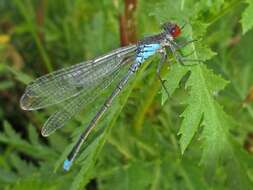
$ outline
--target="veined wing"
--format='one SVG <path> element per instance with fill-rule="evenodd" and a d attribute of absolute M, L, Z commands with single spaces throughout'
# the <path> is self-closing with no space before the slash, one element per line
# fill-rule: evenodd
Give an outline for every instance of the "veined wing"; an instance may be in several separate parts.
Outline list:
<path fill-rule="evenodd" d="M 130 65 L 128 63 L 132 62 L 134 59 L 134 57 L 130 57 L 132 58 L 127 59 L 122 62 L 122 66 L 118 68 L 115 72 L 111 73 L 110 75 L 100 79 L 100 81 L 97 86 L 94 86 L 86 90 L 82 90 L 80 94 L 67 100 L 66 102 L 60 110 L 51 115 L 45 123 L 43 127 L 41 132 L 43 136 L 48 136 L 54 132 L 56 130 L 64 126 L 74 115 L 82 110 L 84 106 L 92 102 L 108 87 L 114 83 L 112 82 L 118 83 L 120 78 L 121 79 L 123 74 L 126 74 L 126 69 L 128 69 Z"/>
<path fill-rule="evenodd" d="M 113 51 L 108 54 L 104 55 L 93 60 L 77 64 L 70 67 L 53 72 L 38 78 L 28 85 L 23 95 L 20 100 L 20 104 L 23 110 L 35 110 L 59 103 L 72 97 L 79 95 L 83 91 L 97 85 L 101 79 L 105 76 L 109 75 L 119 68 L 122 62 L 125 58 L 130 56 L 134 56 L 136 48 L 136 44 L 120 48 Z"/>

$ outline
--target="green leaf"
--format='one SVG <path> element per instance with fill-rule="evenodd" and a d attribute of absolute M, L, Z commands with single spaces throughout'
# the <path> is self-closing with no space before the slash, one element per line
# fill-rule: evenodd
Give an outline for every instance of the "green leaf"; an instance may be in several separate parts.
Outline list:
<path fill-rule="evenodd" d="M 36 129 L 33 125 L 29 125 L 28 127 L 28 131 L 29 139 L 31 143 L 31 144 L 35 145 L 39 145 L 39 137 Z"/>
<path fill-rule="evenodd" d="M 7 136 L 13 139 L 20 140 L 21 139 L 19 134 L 17 133 L 16 132 L 12 127 L 8 121 L 4 121 L 4 130 Z"/>
<path fill-rule="evenodd" d="M 241 21 L 243 32 L 243 34 L 247 33 L 253 26 L 253 0 L 246 0 L 247 5 L 248 4 L 246 8 L 242 14 L 242 17 L 240 23 Z"/>
<path fill-rule="evenodd" d="M 33 80 L 32 77 L 31 77 L 28 75 L 22 72 L 18 71 L 17 70 L 12 68 L 8 66 L 5 66 L 5 68 L 9 71 L 15 76 L 16 80 L 17 80 L 25 84 L 27 84 Z"/>
<path fill-rule="evenodd" d="M 209 109 L 213 102 L 209 102 L 212 100 L 212 94 L 215 92 L 223 89 L 227 83 L 225 80 L 218 76 L 214 75 L 212 71 L 208 70 L 205 65 L 200 65 L 195 67 L 191 70 L 191 74 L 186 86 L 190 89 L 190 95 L 187 101 L 188 106 L 181 116 L 184 118 L 180 129 L 179 134 L 181 135 L 180 142 L 182 153 L 183 153 L 189 144 L 192 139 L 198 128 L 203 115 L 207 115 L 209 114 L 204 112 L 210 110 L 204 110 L 207 108 Z"/>
<path fill-rule="evenodd" d="M 191 75 L 187 83 L 187 88 L 190 89 L 190 95 L 187 100 L 188 106 L 182 115 L 183 119 L 179 134 L 181 135 L 180 144 L 182 152 L 184 152 L 201 125 L 203 131 L 199 133 L 200 139 L 203 144 L 203 152 L 201 160 L 201 164 L 205 165 L 207 178 L 211 180 L 217 167 L 221 160 L 232 162 L 237 166 L 233 169 L 241 173 L 239 177 L 230 178 L 231 182 L 234 180 L 238 180 L 238 186 L 234 186 L 235 189 L 239 189 L 240 185 L 244 187 L 244 189 L 248 189 L 249 185 L 247 174 L 243 170 L 240 164 L 238 165 L 239 160 L 236 154 L 236 150 L 233 144 L 230 140 L 230 135 L 229 131 L 235 124 L 232 118 L 227 115 L 219 104 L 215 100 L 213 96 L 216 94 L 226 86 L 227 82 L 219 76 L 215 75 L 212 71 L 208 70 L 204 65 L 195 66 L 191 71 Z M 242 174 L 247 178 L 240 178 Z"/>
<path fill-rule="evenodd" d="M 177 89 L 179 84 L 181 80 L 186 74 L 189 70 L 189 68 L 187 67 L 182 66 L 179 64 L 173 64 L 169 67 L 169 71 L 165 79 L 165 83 L 164 83 L 167 89 L 171 96 L 173 94 L 176 89 Z M 162 106 L 166 101 L 168 99 L 168 95 L 166 94 L 165 89 L 162 88 L 162 104 L 161 102 Z"/>
<path fill-rule="evenodd" d="M 51 159 L 55 157 L 56 155 L 57 154 L 50 149 L 49 150 L 46 146 L 35 144 L 31 144 L 27 141 L 26 140 L 21 138 L 20 134 L 16 132 L 10 124 L 6 120 L 4 123 L 4 132 L 2 133 L 0 133 L 0 142 L 7 144 L 17 149 L 21 152 L 29 155 L 35 158 L 46 159 Z M 33 143 L 33 141 L 36 142 L 35 136 L 34 139 L 30 141 Z M 49 156 L 50 154 L 50 158 Z"/>
<path fill-rule="evenodd" d="M 149 167 L 153 165 L 148 165 L 147 163 L 139 161 L 140 162 L 130 163 L 129 165 L 122 167 L 116 168 L 118 169 L 114 171 L 112 175 L 108 176 L 105 178 L 107 182 L 107 183 L 101 185 L 103 189 L 111 189 L 113 186 L 113 189 L 123 190 L 134 189 L 143 190 L 150 189 L 150 186 L 153 181 L 153 175 L 150 173 L 154 174 L 153 171 L 154 171 L 153 167 Z"/>

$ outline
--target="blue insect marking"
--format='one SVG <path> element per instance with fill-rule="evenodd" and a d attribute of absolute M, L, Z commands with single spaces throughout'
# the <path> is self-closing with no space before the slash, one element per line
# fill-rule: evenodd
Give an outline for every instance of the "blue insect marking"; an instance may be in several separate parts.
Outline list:
<path fill-rule="evenodd" d="M 70 168 L 72 164 L 72 161 L 71 161 L 67 159 L 64 161 L 63 169 L 66 171 L 68 171 Z"/>
<path fill-rule="evenodd" d="M 136 57 L 136 62 L 140 64 L 141 64 L 148 58 L 156 53 L 157 49 L 159 49 L 161 47 L 160 44 L 144 44 L 146 45 L 141 45 L 137 48 L 139 49 L 138 53 Z"/>

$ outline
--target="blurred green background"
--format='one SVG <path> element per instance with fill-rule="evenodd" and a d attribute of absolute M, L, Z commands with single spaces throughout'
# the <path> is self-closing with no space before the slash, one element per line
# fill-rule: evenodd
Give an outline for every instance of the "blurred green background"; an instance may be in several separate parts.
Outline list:
<path fill-rule="evenodd" d="M 0 0 L 0 153 L 0 189 L 56 189 L 123 190 L 128 189 L 135 190 L 150 189 L 154 190 L 181 189 L 253 189 L 253 130 L 252 126 L 253 112 L 252 106 L 253 94 L 253 24 L 253 0 L 175 0 L 102 0 L 98 1 L 78 0 Z M 172 96 L 161 106 L 161 86 L 155 76 L 156 65 L 159 59 L 155 57 L 148 61 L 150 66 L 141 70 L 117 99 L 110 110 L 103 119 L 69 172 L 62 172 L 62 163 L 82 130 L 82 126 L 87 124 L 111 89 L 101 95 L 101 100 L 85 108 L 63 128 L 47 138 L 40 136 L 40 130 L 46 120 L 54 111 L 55 107 L 39 111 L 30 112 L 21 110 L 19 106 L 19 100 L 27 84 L 37 77 L 47 73 L 100 55 L 118 47 L 133 43 L 142 38 L 159 32 L 161 24 L 169 19 L 180 24 L 185 22 L 189 23 L 181 40 L 192 39 L 201 39 L 193 47 L 198 57 L 206 61 L 203 66 L 194 66 L 186 69 L 176 63 L 168 70 L 164 70 Z M 206 105 L 203 114 L 196 116 L 199 122 L 191 126 L 201 104 Z M 200 78 L 196 77 L 198 71 L 208 74 Z M 207 93 L 209 98 L 203 99 Z"/>

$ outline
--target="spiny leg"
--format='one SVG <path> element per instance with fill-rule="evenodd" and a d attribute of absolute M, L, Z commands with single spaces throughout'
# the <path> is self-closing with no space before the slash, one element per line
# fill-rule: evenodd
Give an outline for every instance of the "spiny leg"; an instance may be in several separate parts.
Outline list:
<path fill-rule="evenodd" d="M 170 49 L 173 55 L 177 62 L 179 62 L 181 65 L 186 66 L 190 66 L 198 64 L 199 63 L 193 64 L 185 64 L 184 61 L 187 62 L 203 62 L 203 60 L 195 59 L 188 59 L 184 57 L 183 57 L 181 53 L 178 53 L 178 51 L 176 51 L 176 48 L 174 46 L 175 41 L 173 44 L 169 46 Z"/>
<path fill-rule="evenodd" d="M 188 66 L 187 65 L 189 66 L 199 64 L 199 63 L 192 64 L 188 65 L 190 64 L 184 64 L 184 62 L 205 62 L 203 60 L 199 59 L 192 59 L 186 58 L 192 55 L 194 52 L 195 54 L 195 50 L 194 50 L 189 53 L 185 55 L 182 54 L 182 52 L 178 51 L 179 56 L 178 54 L 178 56 L 181 60 L 181 64 L 182 62 L 184 66 Z"/>
<path fill-rule="evenodd" d="M 159 63 L 157 67 L 157 72 L 156 70 L 157 76 L 158 78 L 161 83 L 162 86 L 169 98 L 169 93 L 165 85 L 163 84 L 167 81 L 165 79 L 164 81 L 161 77 L 160 73 L 162 65 L 163 65 L 167 58 L 167 54 L 165 50 L 161 50 L 160 55 L 161 53 L 161 58 Z"/>
<path fill-rule="evenodd" d="M 189 56 L 191 55 L 196 51 L 194 50 L 189 53 L 190 54 L 184 55 L 183 55 L 181 51 L 178 51 L 182 48 L 190 44 L 191 43 L 193 43 L 202 39 L 203 38 L 198 38 L 200 39 L 195 39 L 187 41 L 181 44 L 179 44 L 174 41 L 170 41 L 172 45 L 171 44 L 170 49 L 172 52 L 177 61 L 182 65 L 187 66 L 196 65 L 194 64 L 189 64 L 191 65 L 187 64 L 189 65 L 184 64 L 184 60 L 186 62 L 205 62 L 203 60 L 199 59 L 190 59 L 184 58 Z M 199 63 L 195 63 L 197 64 Z"/>
<path fill-rule="evenodd" d="M 181 31 L 184 29 L 187 24 L 190 24 L 188 22 L 184 21 L 184 23 L 180 28 Z"/>
<path fill-rule="evenodd" d="M 180 52 L 182 51 L 178 51 L 182 58 L 188 57 L 192 55 L 194 52 L 195 54 L 195 50 L 194 50 L 189 53 L 184 55 L 184 54 Z"/>
<path fill-rule="evenodd" d="M 195 39 L 187 41 L 186 41 L 182 43 L 174 43 L 176 42 L 172 43 L 176 46 L 176 49 L 180 49 L 192 43 L 199 41 L 199 39 Z"/>
<path fill-rule="evenodd" d="M 191 43 L 198 41 L 200 41 L 202 38 L 202 36 L 198 37 L 200 38 L 189 40 L 190 41 L 186 41 L 180 44 L 175 43 L 177 42 L 172 41 L 173 44 L 175 45 L 176 49 L 179 49 L 184 47 Z M 184 29 L 187 24 L 191 25 L 189 22 L 189 21 L 184 20 L 184 22 L 182 26 L 180 28 L 181 31 Z"/>

